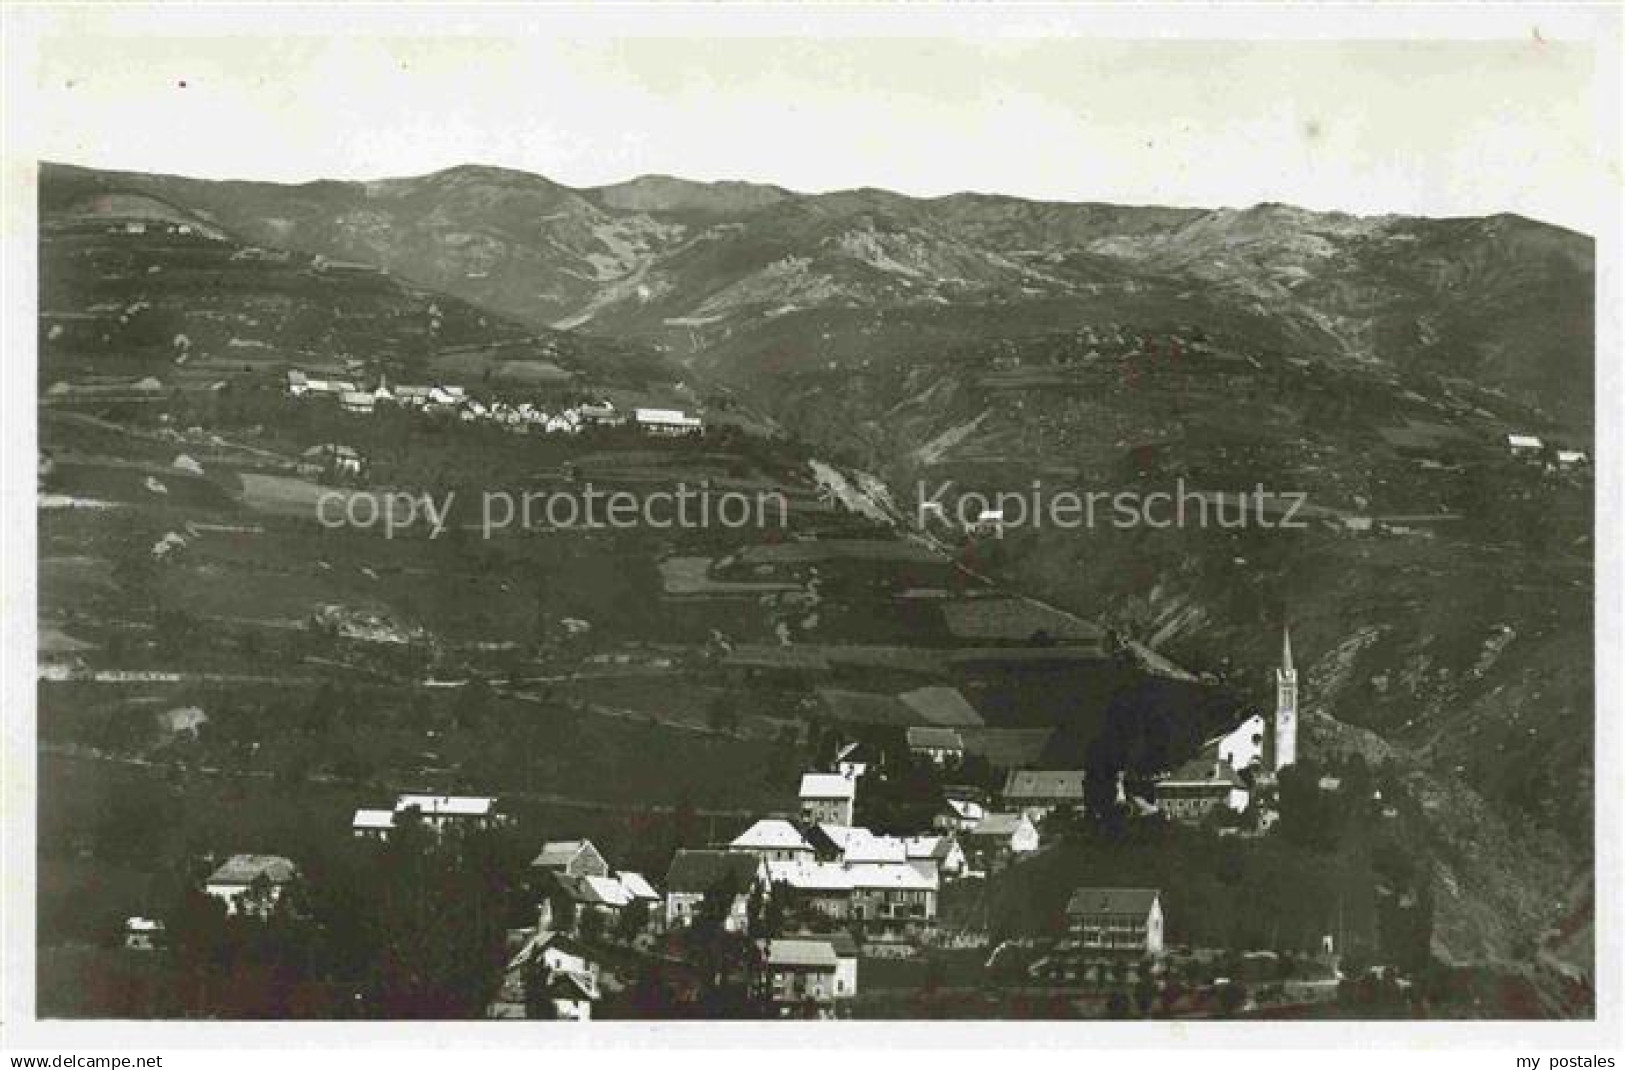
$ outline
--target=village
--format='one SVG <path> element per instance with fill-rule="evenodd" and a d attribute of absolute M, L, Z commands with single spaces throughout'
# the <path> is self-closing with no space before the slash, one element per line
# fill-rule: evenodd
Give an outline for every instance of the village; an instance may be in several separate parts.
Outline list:
<path fill-rule="evenodd" d="M 654 375 L 602 340 L 513 325 L 365 265 L 232 244 L 190 225 L 65 223 L 46 252 L 83 259 L 40 320 L 53 358 L 41 394 L 41 760 L 48 768 L 42 1004 L 67 1015 L 551 1019 L 786 1017 L 1310 1017 L 1410 1013 L 1460 995 L 1433 953 L 1433 896 L 1450 887 L 1431 865 L 1416 762 L 1372 740 L 1362 708 L 1345 723 L 1300 702 L 1297 639 L 1349 707 L 1348 644 L 1373 641 L 1375 623 L 1421 617 L 1415 606 L 1330 608 L 1272 594 L 1282 545 L 1224 533 L 1213 539 L 1214 588 L 1239 596 L 1228 630 L 1160 593 L 1182 583 L 1177 556 L 1152 571 L 1138 542 L 1095 580 L 1108 592 L 1122 573 L 1146 594 L 1095 599 L 1039 567 L 1076 540 L 1044 545 L 996 506 L 927 525 L 891 491 L 913 481 L 860 440 L 897 395 L 833 373 L 857 418 L 806 442 L 731 390 L 674 369 Z M 1121 317 L 1094 330 L 969 348 L 965 374 L 998 412 L 918 405 L 917 472 L 964 487 L 1144 483 L 1195 465 L 1205 487 L 1235 486 L 1267 458 L 1246 434 L 1168 436 L 1157 406 L 1096 449 L 1079 401 L 1100 392 L 1129 414 L 1156 398 L 1249 397 L 1255 419 L 1279 419 L 1270 396 L 1336 393 L 1298 357 Z M 1392 553 L 1411 570 L 1391 590 L 1421 602 L 1471 517 L 1451 488 L 1481 466 L 1486 505 L 1514 486 L 1529 507 L 1586 488 L 1591 459 L 1548 421 L 1487 410 L 1453 426 L 1483 393 L 1399 402 L 1401 380 L 1348 372 L 1382 399 L 1349 469 L 1312 457 L 1312 553 L 1338 565 Z M 388 496 L 512 487 L 539 492 L 580 482 L 639 493 L 683 482 L 783 494 L 790 523 L 752 539 L 724 531 L 560 531 L 525 540 L 451 524 L 444 538 L 383 539 L 311 523 L 323 495 Z M 1514 636 L 1499 626 L 1448 648 L 1475 680 Z M 1369 672 L 1368 704 L 1416 715 L 1400 685 Z M 899 381 L 956 367 L 923 350 Z M 237 291 L 199 288 L 198 279 L 232 278 Z M 1535 736 L 1509 712 L 1514 746 Z"/>
<path fill-rule="evenodd" d="M 996 793 L 953 784 L 966 753 L 954 729 L 917 725 L 906 730 L 906 761 L 936 773 L 936 805 L 927 822 L 907 832 L 878 833 L 855 823 L 860 796 L 903 758 L 861 741 L 835 742 L 827 764 L 799 776 L 797 812 L 764 814 L 730 837 L 703 848 L 678 848 L 663 873 L 647 874 L 620 867 L 587 837 L 548 840 L 535 848 L 524 884 L 534 896 L 534 924 L 505 931 L 505 960 L 484 1013 L 487 1018 L 560 1020 L 718 1013 L 717 987 L 736 986 L 726 1014 L 805 1018 L 862 1017 L 868 975 L 948 950 L 969 954 L 986 978 L 1009 977 L 1016 961 L 1016 986 L 1046 993 L 1045 1015 L 1089 1015 L 1068 1000 L 1082 996 L 1096 1015 L 1119 1017 L 1153 1013 L 1201 1017 L 1255 1010 L 1263 999 L 1304 1007 L 1337 999 L 1341 982 L 1370 980 L 1341 973 L 1334 933 L 1325 934 L 1319 953 L 1283 970 L 1278 952 L 1262 947 L 1243 955 L 1172 944 L 1168 897 L 1162 888 L 1121 886 L 1107 879 L 1069 889 L 1060 932 L 1053 939 L 990 941 L 987 932 L 945 921 L 942 903 L 1032 862 L 1085 816 L 1089 775 L 1084 769 L 1012 769 Z M 1267 836 L 1278 822 L 1278 775 L 1298 762 L 1298 684 L 1289 635 L 1283 635 L 1274 715 L 1254 714 L 1203 745 L 1196 756 L 1157 777 L 1150 792 L 1129 793 L 1120 774 L 1108 794 L 1135 822 L 1174 822 L 1208 836 Z M 349 831 L 358 851 L 445 851 L 514 826 L 499 797 L 417 792 L 355 811 Z M 210 871 L 200 888 L 232 924 L 255 926 L 298 924 L 300 861 L 243 847 Z M 169 943 L 163 920 L 134 915 L 125 922 L 123 942 L 128 953 L 163 954 Z M 1372 965 L 1370 977 L 1393 985 L 1395 976 Z M 1335 778 L 1321 778 L 1318 791 L 1339 791 Z"/>

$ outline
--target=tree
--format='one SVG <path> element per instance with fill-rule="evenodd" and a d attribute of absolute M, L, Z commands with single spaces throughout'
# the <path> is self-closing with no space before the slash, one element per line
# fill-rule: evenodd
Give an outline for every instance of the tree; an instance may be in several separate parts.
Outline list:
<path fill-rule="evenodd" d="M 621 912 L 617 925 L 616 935 L 623 942 L 630 943 L 649 928 L 650 920 L 650 908 L 648 902 L 642 899 L 634 899 Z"/>
<path fill-rule="evenodd" d="M 539 955 L 531 958 L 523 967 L 521 976 L 526 1018 L 532 1020 L 554 1020 L 558 1015 L 549 991 L 553 976 L 553 972 Z"/>

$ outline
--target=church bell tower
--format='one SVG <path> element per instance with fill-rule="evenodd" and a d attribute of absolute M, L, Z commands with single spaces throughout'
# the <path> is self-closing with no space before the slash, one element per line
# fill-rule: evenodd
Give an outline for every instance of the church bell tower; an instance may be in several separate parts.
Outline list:
<path fill-rule="evenodd" d="M 1274 771 L 1278 771 L 1295 762 L 1298 702 L 1297 674 L 1293 662 L 1289 630 L 1283 628 L 1282 664 L 1276 671 L 1276 705 L 1274 727 Z"/>

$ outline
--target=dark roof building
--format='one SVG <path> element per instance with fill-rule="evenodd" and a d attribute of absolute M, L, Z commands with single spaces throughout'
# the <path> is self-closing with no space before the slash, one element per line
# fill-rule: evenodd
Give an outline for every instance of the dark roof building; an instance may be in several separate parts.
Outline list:
<path fill-rule="evenodd" d="M 1016 770 L 1009 773 L 1003 792 L 1006 805 L 1012 808 L 1037 807 L 1051 807 L 1079 804 L 1083 802 L 1086 773 L 1082 770 Z"/>
<path fill-rule="evenodd" d="M 754 855 L 715 850 L 697 850 L 679 849 L 674 857 L 667 876 L 667 892 L 677 894 L 703 894 L 714 889 L 731 886 L 737 893 L 744 893 L 758 878 L 762 862 Z"/>
<path fill-rule="evenodd" d="M 1159 889 L 1137 888 L 1092 888 L 1084 887 L 1075 890 L 1067 905 L 1066 911 L 1069 916 L 1084 914 L 1130 915 L 1143 918 L 1160 898 Z"/>
<path fill-rule="evenodd" d="M 913 750 L 962 752 L 964 748 L 963 738 L 955 728 L 915 726 L 907 729 L 906 738 L 908 747 Z"/>

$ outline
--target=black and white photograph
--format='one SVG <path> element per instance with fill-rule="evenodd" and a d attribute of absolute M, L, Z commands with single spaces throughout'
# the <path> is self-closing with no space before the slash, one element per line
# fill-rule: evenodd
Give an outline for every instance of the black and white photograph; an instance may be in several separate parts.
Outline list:
<path fill-rule="evenodd" d="M 7 11 L 5 657 L 6 1029 L 51 1030 L 17 1050 L 91 1051 L 75 1031 L 142 1022 L 150 1055 L 195 1024 L 291 1046 L 306 1023 L 429 1023 L 516 1048 L 676 1022 L 796 1028 L 800 1043 L 928 1022 L 957 1038 L 1019 1022 L 1058 1043 L 1200 1043 L 1207 1028 L 1267 1044 L 1290 1029 L 1589 1024 L 1586 1045 L 1541 1041 L 1516 1065 L 1610 1067 L 1619 1039 L 1617 581 L 1620 171 L 1618 7 L 1360 8 L 1057 6 L 227 6 L 21 6 Z"/>

